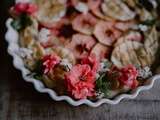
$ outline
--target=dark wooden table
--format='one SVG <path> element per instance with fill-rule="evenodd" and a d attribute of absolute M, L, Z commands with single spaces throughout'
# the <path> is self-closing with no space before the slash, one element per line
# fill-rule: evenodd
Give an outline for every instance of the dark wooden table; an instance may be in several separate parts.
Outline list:
<path fill-rule="evenodd" d="M 56 102 L 51 99 L 47 94 L 42 94 L 38 93 L 30 83 L 26 83 L 21 76 L 20 72 L 15 69 L 12 64 L 12 58 L 8 55 L 6 50 L 7 44 L 4 40 L 4 34 L 6 29 L 5 28 L 4 23 L 7 17 L 8 17 L 7 10 L 10 5 L 13 4 L 13 0 L 3 0 L 0 4 L 0 20 L 1 24 L 0 31 L 0 85 L 0 120 L 160 120 L 160 81 L 156 81 L 155 85 L 151 90 L 143 92 L 134 100 L 123 100 L 120 104 L 116 105 L 109 105 L 105 104 L 97 108 L 92 108 L 84 105 L 77 107 L 71 107 L 68 103 L 64 102 Z"/>

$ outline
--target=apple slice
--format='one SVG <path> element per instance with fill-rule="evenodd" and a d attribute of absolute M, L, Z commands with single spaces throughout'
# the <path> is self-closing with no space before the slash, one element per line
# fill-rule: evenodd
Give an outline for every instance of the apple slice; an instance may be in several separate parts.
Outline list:
<path fill-rule="evenodd" d="M 111 48 L 100 43 L 97 43 L 93 48 L 91 52 L 91 54 L 95 54 L 98 60 L 99 59 L 100 60 L 104 58 L 108 58 L 111 50 Z"/>
<path fill-rule="evenodd" d="M 112 46 L 115 41 L 121 36 L 121 32 L 115 28 L 114 27 L 114 23 L 112 22 L 99 21 L 96 25 L 93 34 L 94 32 L 95 37 L 97 38 L 99 42 L 105 45 Z"/>
<path fill-rule="evenodd" d="M 83 55 L 87 55 L 89 54 L 91 50 L 94 46 L 96 44 L 96 40 L 92 37 L 87 35 L 79 34 L 75 34 L 75 36 L 74 34 L 70 43 L 68 43 L 67 48 L 71 49 L 77 59 L 79 59 L 83 57 L 85 56 Z"/>
<path fill-rule="evenodd" d="M 94 16 L 89 13 L 85 13 L 87 14 L 81 14 L 76 17 L 73 21 L 72 23 L 73 27 L 73 29 L 79 32 L 87 35 L 91 35 L 93 33 L 94 27 L 97 22 L 97 20 Z"/>

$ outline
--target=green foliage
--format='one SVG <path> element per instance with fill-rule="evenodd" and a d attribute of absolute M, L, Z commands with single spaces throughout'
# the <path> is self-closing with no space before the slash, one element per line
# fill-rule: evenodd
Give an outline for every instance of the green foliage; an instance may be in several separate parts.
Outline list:
<path fill-rule="evenodd" d="M 35 68 L 33 72 L 41 74 L 43 73 L 42 68 L 43 68 L 43 64 L 41 63 L 44 63 L 40 60 L 38 60 L 35 65 Z"/>
<path fill-rule="evenodd" d="M 31 72 L 33 72 L 33 76 L 35 79 L 42 80 L 43 71 L 43 67 L 42 62 L 41 60 L 38 60 L 35 65 L 35 67 L 33 71 Z"/>
<path fill-rule="evenodd" d="M 26 27 L 32 25 L 32 21 L 30 17 L 26 14 L 22 13 L 24 14 L 21 14 L 20 16 L 13 20 L 11 24 L 15 30 L 16 29 L 18 31 L 25 29 Z"/>
<path fill-rule="evenodd" d="M 34 74 L 33 77 L 34 78 L 38 80 L 43 80 L 43 79 L 42 75 L 36 74 Z"/>
<path fill-rule="evenodd" d="M 152 20 L 147 20 L 142 22 L 141 24 L 149 26 L 152 26 L 156 24 L 156 19 L 150 19 Z"/>
<path fill-rule="evenodd" d="M 110 95 L 110 91 L 109 93 L 111 86 L 111 84 L 108 80 L 106 73 L 102 74 L 96 81 L 96 87 L 97 91 L 99 91 L 105 94 L 103 95 L 106 97 L 108 97 Z"/>

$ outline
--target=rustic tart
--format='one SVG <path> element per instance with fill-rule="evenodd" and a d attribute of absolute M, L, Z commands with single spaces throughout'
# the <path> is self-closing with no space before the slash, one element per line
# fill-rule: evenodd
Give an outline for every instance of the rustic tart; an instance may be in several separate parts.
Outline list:
<path fill-rule="evenodd" d="M 160 41 L 159 37 L 160 25 L 159 20 L 160 0 L 31 0 L 33 1 L 18 2 L 10 9 L 10 13 L 13 19 L 11 23 L 12 27 L 18 32 L 19 36 L 18 43 L 20 47 L 17 54 L 21 57 L 26 68 L 30 71 L 29 76 L 43 82 L 46 87 L 54 90 L 59 95 L 66 95 L 76 100 L 87 99 L 94 101 L 104 98 L 112 99 L 116 96 L 134 90 L 140 86 L 143 86 L 147 79 L 156 74 L 160 60 Z"/>

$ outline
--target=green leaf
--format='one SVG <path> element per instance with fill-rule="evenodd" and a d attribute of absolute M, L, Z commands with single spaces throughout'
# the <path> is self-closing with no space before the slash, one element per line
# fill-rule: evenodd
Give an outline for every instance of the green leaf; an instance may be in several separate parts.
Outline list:
<path fill-rule="evenodd" d="M 22 13 L 19 17 L 12 21 L 11 26 L 12 24 L 12 27 L 18 31 L 25 29 L 26 27 L 32 25 L 32 23 L 33 23 L 31 19 L 28 15 L 23 13 L 23 15 Z"/>
<path fill-rule="evenodd" d="M 14 29 L 18 30 L 18 31 L 22 28 L 20 19 L 19 19 L 12 21 L 11 24 Z"/>
<path fill-rule="evenodd" d="M 103 95 L 106 97 L 108 97 L 110 95 L 109 90 L 110 92 L 111 85 L 109 81 L 108 80 L 106 73 L 102 74 L 96 81 L 96 87 L 97 91 L 99 91 L 105 94 Z"/>
<path fill-rule="evenodd" d="M 156 24 L 156 19 L 151 19 L 153 20 L 148 20 L 141 22 L 141 24 L 149 26 L 152 26 Z"/>
<path fill-rule="evenodd" d="M 40 80 L 41 80 L 43 79 L 42 75 L 43 77 L 43 65 L 41 60 L 38 60 L 35 65 L 34 68 L 34 70 L 32 70 L 32 74 L 30 74 L 34 77 L 33 78 Z"/>
<path fill-rule="evenodd" d="M 38 60 L 36 63 L 33 71 L 34 73 L 42 75 L 43 73 L 43 65 L 41 60 Z"/>
<path fill-rule="evenodd" d="M 43 80 L 43 79 L 42 75 L 36 74 L 32 77 L 38 80 Z"/>

